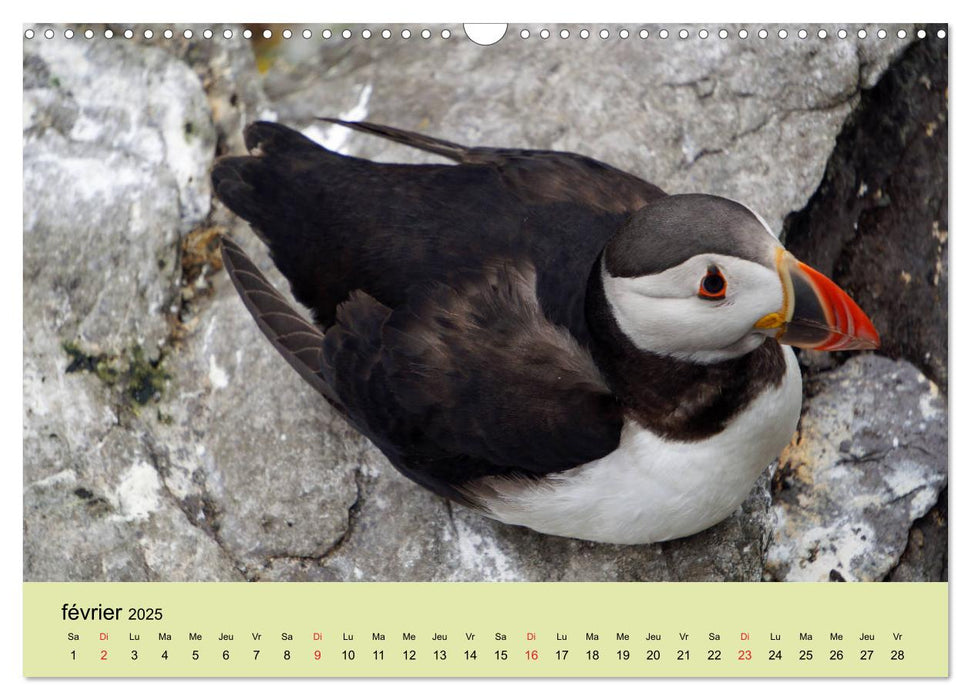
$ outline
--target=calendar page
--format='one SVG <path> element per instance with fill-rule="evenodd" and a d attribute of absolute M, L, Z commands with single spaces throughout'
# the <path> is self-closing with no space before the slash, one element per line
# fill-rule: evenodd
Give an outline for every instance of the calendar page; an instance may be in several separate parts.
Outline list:
<path fill-rule="evenodd" d="M 465 24 L 264 24 L 27 24 L 23 26 L 23 674 L 28 677 L 945 677 L 949 676 L 948 559 L 948 24 Z"/>

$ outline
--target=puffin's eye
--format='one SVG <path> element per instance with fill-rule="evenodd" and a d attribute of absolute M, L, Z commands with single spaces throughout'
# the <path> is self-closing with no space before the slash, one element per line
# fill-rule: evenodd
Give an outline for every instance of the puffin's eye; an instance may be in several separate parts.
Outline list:
<path fill-rule="evenodd" d="M 698 294 L 701 298 L 713 300 L 725 299 L 726 281 L 723 275 L 717 266 L 709 266 L 706 274 L 702 279 L 699 288 Z"/>

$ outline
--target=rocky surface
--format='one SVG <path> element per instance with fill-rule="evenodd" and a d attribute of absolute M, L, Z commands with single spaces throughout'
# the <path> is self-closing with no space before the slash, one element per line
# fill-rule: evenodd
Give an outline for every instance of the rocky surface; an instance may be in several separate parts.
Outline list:
<path fill-rule="evenodd" d="M 948 148 L 948 50 L 946 40 L 915 42 L 872 89 L 865 92 L 859 107 L 841 131 L 821 185 L 807 207 L 786 220 L 785 244 L 795 255 L 831 277 L 865 308 L 883 335 L 882 353 L 910 360 L 946 390 L 948 334 Z"/>
<path fill-rule="evenodd" d="M 871 90 L 865 91 L 859 105 L 841 131 L 821 184 L 805 209 L 794 213 L 785 221 L 784 236 L 788 249 L 834 279 L 866 308 L 882 335 L 881 354 L 909 359 L 947 394 L 948 322 L 948 167 L 947 163 L 948 123 L 948 46 L 946 41 L 916 41 L 894 62 Z M 927 515 L 911 529 L 909 543 L 896 565 L 886 576 L 891 580 L 939 580 L 947 578 L 947 491 Z M 804 362 L 817 367 L 832 366 L 848 354 L 803 353 Z M 941 27 L 927 27 L 932 37 Z M 871 568 L 867 575 L 876 576 L 879 571 Z"/>
<path fill-rule="evenodd" d="M 210 210 L 209 171 L 216 137 L 203 87 L 188 66 L 157 49 L 123 43 L 80 39 L 25 42 L 24 69 L 24 578 L 61 580 L 226 579 L 238 575 L 211 537 L 188 521 L 179 502 L 167 496 L 151 438 L 156 397 L 176 381 L 161 367 L 181 273 L 179 243 Z"/>
<path fill-rule="evenodd" d="M 383 121 L 468 143 L 576 150 L 633 171 L 674 192 L 708 191 L 748 202 L 778 231 L 786 214 L 804 206 L 816 189 L 846 117 L 910 40 L 857 37 L 790 39 L 736 39 L 659 39 L 653 26 L 648 40 L 592 37 L 551 38 L 522 40 L 515 26 L 496 47 L 475 46 L 454 26 L 451 38 L 331 41 L 299 39 L 260 49 L 261 76 L 248 42 L 221 39 L 221 26 L 214 39 L 151 41 L 37 39 L 25 41 L 24 390 L 25 580 L 760 580 L 768 553 L 783 551 L 785 499 L 770 489 L 770 469 L 741 509 L 724 523 L 689 539 L 646 547 L 615 547 L 549 537 L 486 520 L 424 491 L 396 473 L 373 447 L 355 435 L 266 343 L 219 268 L 215 234 L 230 230 L 280 284 L 255 237 L 209 198 L 207 171 L 217 153 L 240 152 L 239 127 L 254 118 L 280 118 L 344 153 L 404 161 L 428 160 L 423 155 L 312 121 L 316 114 Z M 933 506 L 944 480 L 931 469 L 919 503 L 907 502 L 880 552 L 885 575 L 918 578 L 941 566 L 932 509 L 911 533 L 911 523 Z M 845 379 L 853 386 L 877 386 L 887 370 L 870 357 Z M 801 551 L 793 539 L 789 561 L 773 554 L 772 577 L 801 577 Z M 825 493 L 833 522 L 851 522 L 838 506 L 853 500 L 833 482 Z M 919 398 L 933 390 L 902 362 L 894 367 Z M 807 402 L 807 420 L 841 404 L 823 390 L 825 410 Z M 847 479 L 845 487 L 886 489 L 879 480 Z M 846 563 L 843 575 L 866 577 L 863 568 Z M 934 431 L 947 424 L 943 411 L 935 414 Z"/>
<path fill-rule="evenodd" d="M 948 569 L 948 491 L 946 487 L 940 494 L 937 502 L 924 517 L 916 521 L 911 529 L 906 548 L 894 568 L 893 567 L 884 579 L 891 581 L 945 581 L 949 580 Z"/>
<path fill-rule="evenodd" d="M 837 41 L 835 26 L 825 26 L 830 38 L 779 39 L 777 26 L 762 40 L 752 26 L 746 39 L 736 37 L 740 27 L 728 27 L 730 38 L 677 39 L 674 28 L 666 39 L 660 38 L 660 27 L 647 25 L 648 39 L 641 39 L 639 26 L 624 40 L 613 26 L 609 40 L 600 39 L 594 27 L 589 39 L 579 39 L 579 26 L 553 27 L 550 39 L 541 39 L 540 26 L 510 27 L 501 43 L 483 48 L 463 38 L 461 27 L 453 27 L 450 40 L 434 34 L 418 48 L 402 40 L 320 41 L 312 52 L 298 43 L 292 54 L 282 49 L 274 64 L 281 77 L 268 80 L 267 89 L 282 122 L 303 126 L 307 134 L 332 147 L 369 158 L 426 162 L 428 155 L 313 121 L 318 116 L 364 117 L 467 144 L 544 148 L 581 152 L 641 176 L 671 192 L 708 192 L 744 201 L 763 216 L 774 231 L 780 231 L 783 216 L 802 207 L 819 182 L 836 134 L 864 88 L 871 87 L 888 63 L 907 43 L 894 38 L 866 40 L 853 36 Z M 562 30 L 570 31 L 570 39 L 558 38 Z M 523 28 L 530 32 L 530 39 L 521 39 Z"/>
<path fill-rule="evenodd" d="M 883 580 L 901 557 L 907 544 L 910 525 L 934 506 L 947 478 L 947 441 L 946 403 L 938 387 L 911 365 L 870 354 L 853 357 L 836 370 L 819 375 L 794 440 L 783 453 L 773 483 L 772 532 L 766 560 L 766 575 L 776 580 Z"/>

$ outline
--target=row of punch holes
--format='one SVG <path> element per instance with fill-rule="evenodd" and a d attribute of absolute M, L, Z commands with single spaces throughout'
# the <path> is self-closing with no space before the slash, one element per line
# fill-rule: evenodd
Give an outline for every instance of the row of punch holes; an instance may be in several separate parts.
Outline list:
<path fill-rule="evenodd" d="M 713 32 L 703 28 L 692 31 L 685 28 L 673 31 L 664 28 L 656 31 L 656 37 L 663 40 L 675 35 L 680 40 L 690 39 L 692 35 L 703 40 L 715 35 L 721 39 L 728 39 L 733 33 L 723 28 Z M 427 40 L 436 33 L 444 40 L 452 39 L 453 33 L 448 27 L 435 32 L 426 28 L 414 33 L 408 28 L 402 28 L 396 32 L 403 40 L 417 36 Z M 738 39 L 746 39 L 753 35 L 761 39 L 767 39 L 772 33 L 784 40 L 790 36 L 790 31 L 784 27 L 772 32 L 763 28 L 750 33 L 746 28 L 737 30 Z M 474 28 L 481 25 L 466 25 L 465 34 L 476 43 L 485 44 L 495 43 L 504 37 L 505 31 L 493 40 L 489 40 L 496 31 L 478 33 Z M 312 39 L 316 34 L 310 29 L 294 30 L 287 28 L 278 31 L 283 40 L 295 38 Z M 356 35 L 352 29 L 334 30 L 327 28 L 320 31 L 320 37 L 326 40 L 338 38 L 351 39 Z M 360 37 L 366 40 L 379 36 L 387 41 L 396 33 L 386 28 L 376 32 L 366 27 L 357 32 Z M 211 39 L 220 35 L 225 39 L 231 39 L 238 33 L 228 28 L 219 32 L 207 28 L 197 32 L 203 39 Z M 585 27 L 574 32 L 564 28 L 555 33 L 561 39 L 569 39 L 572 35 L 584 40 L 590 38 L 593 33 Z M 615 32 L 620 39 L 627 39 L 634 35 L 646 40 L 654 35 L 648 30 L 643 28 L 633 32 L 625 27 Z M 246 40 L 258 35 L 265 39 L 273 39 L 274 31 L 268 28 L 256 31 L 247 28 L 238 32 Z M 799 39 L 806 39 L 812 34 L 821 39 L 829 38 L 829 31 L 821 28 L 813 32 L 804 28 L 792 31 Z M 524 28 L 519 31 L 520 39 L 528 39 L 536 35 L 545 41 L 555 34 L 545 27 L 534 34 L 528 29 Z M 26 29 L 24 37 L 31 40 L 40 33 L 47 39 L 53 39 L 57 34 L 52 28 L 42 30 Z M 76 36 L 92 39 L 98 34 L 90 28 L 78 33 L 69 28 L 64 30 L 64 37 L 70 39 Z M 176 36 L 176 31 L 168 28 L 157 33 L 162 37 L 170 40 Z M 609 39 L 613 33 L 604 27 L 595 33 L 603 40 Z M 122 31 L 117 35 L 128 39 L 134 38 L 136 31 L 130 28 Z M 156 34 L 155 30 L 147 28 L 140 32 L 145 39 L 153 39 Z M 834 35 L 843 40 L 852 32 L 842 27 Z M 188 28 L 180 32 L 183 38 L 192 39 L 197 33 Z M 885 39 L 889 34 L 886 29 L 880 28 L 874 33 L 878 39 Z M 859 39 L 866 39 L 869 32 L 861 27 L 855 33 Z M 108 39 L 115 38 L 116 32 L 109 28 L 103 31 L 103 36 Z M 896 33 L 897 38 L 904 39 L 909 35 L 906 29 L 899 29 Z M 919 28 L 915 33 L 918 39 L 926 39 L 927 31 Z M 944 39 L 947 34 L 943 28 L 936 32 L 937 38 Z"/>

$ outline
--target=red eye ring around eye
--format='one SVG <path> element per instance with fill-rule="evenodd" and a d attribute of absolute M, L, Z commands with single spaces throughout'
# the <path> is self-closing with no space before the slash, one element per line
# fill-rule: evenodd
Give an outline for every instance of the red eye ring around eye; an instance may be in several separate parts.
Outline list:
<path fill-rule="evenodd" d="M 715 266 L 713 265 L 708 268 L 707 274 L 703 277 L 699 286 L 698 294 L 701 298 L 713 300 L 719 300 L 725 298 L 727 283 L 722 272 Z"/>

